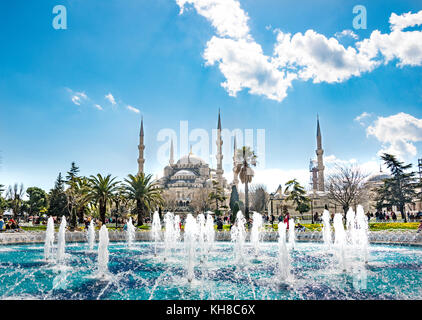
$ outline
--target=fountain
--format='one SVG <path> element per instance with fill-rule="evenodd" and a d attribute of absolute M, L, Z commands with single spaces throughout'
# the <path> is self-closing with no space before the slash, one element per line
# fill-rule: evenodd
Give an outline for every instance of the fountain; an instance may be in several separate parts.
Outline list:
<path fill-rule="evenodd" d="M 95 242 L 95 229 L 93 220 L 91 220 L 88 229 L 88 236 L 87 234 L 88 240 L 89 250 L 93 250 Z"/>
<path fill-rule="evenodd" d="M 127 223 L 126 237 L 127 243 L 128 248 L 132 249 L 133 247 L 133 242 L 135 241 L 136 235 L 136 229 L 134 225 L 133 226 L 132 218 L 130 217 Z"/>
<path fill-rule="evenodd" d="M 285 223 L 280 222 L 278 225 L 278 231 L 279 235 L 278 244 L 278 274 L 279 280 L 284 281 L 288 279 L 290 272 L 290 265 L 288 252 L 286 242 L 286 236 L 287 224 Z"/>
<path fill-rule="evenodd" d="M 246 221 L 241 211 L 238 211 L 236 218 L 235 225 L 232 227 L 231 232 L 231 241 L 234 242 L 234 248 L 235 260 L 236 264 L 240 265 L 243 264 L 244 260 L 244 246 L 246 235 L 246 231 L 245 227 Z"/>
<path fill-rule="evenodd" d="M 296 238 L 295 233 L 295 223 L 293 218 L 289 219 L 289 239 L 290 249 L 293 250 L 294 250 L 295 246 L 295 242 Z"/>
<path fill-rule="evenodd" d="M 49 260 L 51 259 L 53 254 L 54 236 L 54 221 L 52 217 L 51 216 L 48 218 L 46 234 L 45 236 L 44 255 L 45 260 Z"/>
<path fill-rule="evenodd" d="M 59 228 L 58 237 L 57 257 L 57 262 L 63 262 L 63 261 L 65 257 L 65 238 L 66 226 L 67 224 L 65 216 L 62 216 L 61 223 Z"/>
<path fill-rule="evenodd" d="M 194 267 L 196 248 L 196 244 L 199 231 L 198 229 L 198 225 L 195 219 L 192 214 L 188 214 L 186 220 L 184 232 L 184 239 L 185 251 L 187 258 L 186 272 L 187 276 L 187 280 L 191 283 L 194 278 Z"/>
<path fill-rule="evenodd" d="M 200 260 L 201 264 L 203 262 L 205 257 L 204 257 L 206 253 L 205 248 L 205 234 L 206 236 L 205 227 L 205 218 L 204 214 L 200 213 L 197 217 L 198 235 L 198 239 L 200 251 Z"/>
<path fill-rule="evenodd" d="M 345 254 L 345 248 L 347 239 L 346 237 L 346 233 L 344 229 L 343 220 L 343 215 L 340 213 L 336 213 L 334 217 L 333 225 L 335 230 L 335 235 L 334 246 L 336 250 L 337 259 L 339 264 L 343 271 L 345 271 L 346 267 Z"/>
<path fill-rule="evenodd" d="M 205 233 L 206 245 L 207 253 L 211 252 L 210 251 L 213 247 L 215 239 L 214 219 L 213 219 L 212 215 L 208 214 L 207 215 L 207 216 L 205 228 Z"/>
<path fill-rule="evenodd" d="M 177 243 L 180 242 L 181 238 L 180 231 L 181 233 L 180 220 L 180 216 L 178 215 L 177 214 L 174 218 L 174 239 L 176 245 Z M 176 246 L 175 244 L 175 248 Z"/>
<path fill-rule="evenodd" d="M 259 253 L 259 247 L 262 236 L 262 231 L 263 221 L 262 216 L 259 212 L 254 212 L 253 215 L 253 222 L 251 232 L 250 241 L 253 247 L 255 252 L 255 256 L 257 257 Z"/>
<path fill-rule="evenodd" d="M 357 210 L 356 217 L 357 237 L 358 241 L 357 242 L 358 248 L 360 255 L 361 260 L 363 260 L 366 264 L 368 261 L 368 247 L 369 243 L 368 236 L 368 220 L 361 205 L 358 205 Z"/>
<path fill-rule="evenodd" d="M 169 212 L 167 212 L 164 217 L 165 232 L 164 233 L 164 260 L 166 260 L 168 256 L 169 256 L 171 251 L 174 247 L 176 238 L 176 234 L 174 217 L 173 213 Z"/>
<path fill-rule="evenodd" d="M 324 243 L 325 244 L 327 248 L 331 248 L 332 242 L 332 238 L 330 222 L 330 214 L 328 210 L 324 210 L 322 217 L 323 222 L 323 226 L 322 230 Z"/>
<path fill-rule="evenodd" d="M 356 226 L 356 220 L 355 213 L 352 208 L 349 208 L 349 209 L 346 215 L 346 223 L 348 239 L 349 243 L 354 246 L 357 245 L 358 241 L 358 236 Z"/>
<path fill-rule="evenodd" d="M 108 228 L 104 225 L 103 224 L 99 232 L 98 256 L 98 268 L 100 275 L 104 275 L 108 272 L 109 252 L 108 248 L 109 242 Z"/>
<path fill-rule="evenodd" d="M 160 219 L 158 211 L 155 211 L 153 215 L 153 218 L 151 230 L 152 237 L 154 241 L 154 255 L 157 256 L 157 241 L 161 240 L 160 239 L 160 235 L 161 227 Z"/>

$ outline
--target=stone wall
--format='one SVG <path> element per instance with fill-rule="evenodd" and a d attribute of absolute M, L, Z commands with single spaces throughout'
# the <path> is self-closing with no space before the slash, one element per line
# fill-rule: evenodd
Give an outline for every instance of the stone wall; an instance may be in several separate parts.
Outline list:
<path fill-rule="evenodd" d="M 377 232 L 369 232 L 369 237 L 370 243 L 414 245 L 422 246 L 422 233 L 418 233 L 409 231 L 395 232 L 385 232 L 379 231 Z M 45 237 L 45 232 L 16 232 L 12 233 L 0 233 L 0 244 L 44 243 Z M 322 242 L 322 232 L 300 232 L 296 233 L 297 242 L 303 241 Z M 87 242 L 87 232 L 66 232 L 66 242 Z M 126 232 L 109 230 L 109 237 L 110 241 L 126 241 Z M 138 231 L 136 234 L 136 241 L 151 241 L 151 231 Z M 230 231 L 223 231 L 221 232 L 216 232 L 215 239 L 217 241 L 231 241 Z M 278 240 L 278 233 L 273 231 L 263 233 L 263 241 L 273 242 Z M 247 231 L 246 240 L 248 242 L 251 234 Z M 96 239 L 98 242 L 98 231 L 96 234 Z M 57 231 L 55 235 L 57 242 Z"/>

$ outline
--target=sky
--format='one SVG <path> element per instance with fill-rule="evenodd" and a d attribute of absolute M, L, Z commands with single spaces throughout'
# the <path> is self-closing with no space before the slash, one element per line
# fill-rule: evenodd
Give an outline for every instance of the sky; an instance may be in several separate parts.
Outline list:
<path fill-rule="evenodd" d="M 271 0 L 90 0 L 0 1 L 0 184 L 23 183 L 25 187 L 37 186 L 47 190 L 51 189 L 59 172 L 65 175 L 74 160 L 82 175 L 111 174 L 121 179 L 137 171 L 140 120 L 143 116 L 145 132 L 145 172 L 160 177 L 167 162 L 171 136 L 175 140 L 176 158 L 189 152 L 189 146 L 215 168 L 215 142 L 212 138 L 220 108 L 223 129 L 240 133 L 237 144 L 250 144 L 259 155 L 254 182 L 266 184 L 269 192 L 293 177 L 308 185 L 310 159 L 315 158 L 317 114 L 320 120 L 327 169 L 337 163 L 360 165 L 368 174 L 379 171 L 381 163 L 379 154 L 387 151 L 416 166 L 422 147 L 422 3 L 418 0 L 384 0 L 358 1 L 310 0 L 281 1 Z M 225 175 L 230 182 L 233 139 L 225 138 L 223 147 Z M 63 11 L 52 13 L 57 4 L 66 8 L 66 29 L 55 29 L 52 22 Z M 363 11 L 353 12 L 355 5 L 363 5 L 366 10 L 366 28 L 356 17 L 362 17 Z M 179 132 L 186 126 L 187 120 L 189 139 Z"/>

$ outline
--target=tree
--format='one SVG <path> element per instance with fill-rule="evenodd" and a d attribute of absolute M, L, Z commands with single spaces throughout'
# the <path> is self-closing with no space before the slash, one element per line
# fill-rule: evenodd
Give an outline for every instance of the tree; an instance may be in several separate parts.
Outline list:
<path fill-rule="evenodd" d="M 245 184 L 245 217 L 248 222 L 249 218 L 249 197 L 248 184 L 252 182 L 252 179 L 254 175 L 254 171 L 252 170 L 251 166 L 256 166 L 256 159 L 257 157 L 253 151 L 248 147 L 244 146 L 235 152 L 235 166 L 234 175 L 239 176 L 241 183 Z"/>
<path fill-rule="evenodd" d="M 70 226 L 73 231 L 77 225 L 77 218 L 79 217 L 80 220 L 83 220 L 83 216 L 86 210 L 87 210 L 87 206 L 91 199 L 92 194 L 90 193 L 91 189 L 90 182 L 87 177 L 78 177 L 74 176 L 66 183 L 70 186 L 65 192 L 67 200 L 67 207 L 70 217 Z"/>
<path fill-rule="evenodd" d="M 204 212 L 208 209 L 209 201 L 209 188 L 202 188 L 200 189 L 194 191 L 196 192 L 194 192 L 191 200 L 190 205 L 195 212 Z"/>
<path fill-rule="evenodd" d="M 310 198 L 306 196 L 306 192 L 303 186 L 301 186 L 299 182 L 295 179 L 288 181 L 285 185 L 286 187 L 284 193 L 289 195 L 286 198 L 287 201 L 292 201 L 295 205 L 296 206 L 295 210 L 299 212 L 301 215 L 305 212 L 308 212 L 310 209 Z"/>
<path fill-rule="evenodd" d="M 22 209 L 23 201 L 23 197 L 25 193 L 25 190 L 23 184 L 18 185 L 16 182 L 13 186 L 9 186 L 9 187 L 6 194 L 6 199 L 8 200 L 10 209 L 12 209 L 13 214 L 13 218 L 16 220 L 17 216 L 21 213 Z"/>
<path fill-rule="evenodd" d="M 336 165 L 333 173 L 328 178 L 328 187 L 327 185 L 329 199 L 337 203 L 342 206 L 344 214 L 346 214 L 350 207 L 359 203 L 365 193 L 364 182 L 367 175 L 362 172 L 358 166 L 346 166 Z"/>
<path fill-rule="evenodd" d="M 251 190 L 251 209 L 254 211 L 261 212 L 265 211 L 267 201 L 268 197 L 268 194 L 264 185 L 252 185 Z"/>
<path fill-rule="evenodd" d="M 0 185 L 0 197 L 5 190 L 5 186 L 1 184 Z"/>
<path fill-rule="evenodd" d="M 168 211 L 173 212 L 177 209 L 178 205 L 177 197 L 175 193 L 175 192 L 164 190 L 162 193 L 164 209 Z"/>
<path fill-rule="evenodd" d="M 79 167 L 76 166 L 75 162 L 73 162 L 72 161 L 71 166 L 70 170 L 67 172 L 66 181 L 68 182 L 72 180 L 77 177 L 80 170 L 79 171 Z"/>
<path fill-rule="evenodd" d="M 26 192 L 29 199 L 27 200 L 28 210 L 30 215 L 39 214 L 41 210 L 47 208 L 48 206 L 48 198 L 47 193 L 43 190 L 39 188 L 35 187 L 31 187 L 26 190 Z"/>
<path fill-rule="evenodd" d="M 131 200 L 135 202 L 135 211 L 138 216 L 137 222 L 138 226 L 144 225 L 143 224 L 146 211 L 150 211 L 159 206 L 163 205 L 164 201 L 161 195 L 161 190 L 157 188 L 155 183 L 151 182 L 152 175 L 145 175 L 143 172 L 135 176 L 130 174 L 126 180 L 125 178 L 125 189 L 127 197 Z"/>
<path fill-rule="evenodd" d="M 416 172 L 406 172 L 412 168 L 412 164 L 405 164 L 397 159 L 394 155 L 384 153 L 381 158 L 390 170 L 392 178 L 384 179 L 384 184 L 376 189 L 377 193 L 377 206 L 383 207 L 386 206 L 397 206 L 405 222 L 407 222 L 405 211 L 405 205 L 408 203 L 413 203 L 415 198 L 418 196 L 417 188 L 421 188 L 421 184 L 416 177 Z"/>
<path fill-rule="evenodd" d="M 54 188 L 50 190 L 49 195 L 49 203 L 48 214 L 52 216 L 59 216 L 59 217 L 67 214 L 67 198 L 64 189 L 64 181 L 62 178 L 62 176 L 60 172 L 56 180 Z"/>
<path fill-rule="evenodd" d="M 90 187 L 89 196 L 94 203 L 98 204 L 99 213 L 101 222 L 105 225 L 105 218 L 107 210 L 107 205 L 111 203 L 114 199 L 115 193 L 118 189 L 119 182 L 115 181 L 115 177 L 112 178 L 110 174 L 104 177 L 100 173 L 95 176 L 91 175 L 89 179 L 89 183 Z"/>
<path fill-rule="evenodd" d="M 224 191 L 222 187 L 220 185 L 218 181 L 212 180 L 213 188 L 213 190 L 209 193 L 208 198 L 210 202 L 215 201 L 216 207 L 216 211 L 214 212 L 218 215 L 220 215 L 219 204 L 219 202 L 223 202 L 226 200 L 226 196 L 224 195 Z"/>
<path fill-rule="evenodd" d="M 240 209 L 239 200 L 239 194 L 236 185 L 233 185 L 230 197 L 229 205 L 231 210 L 231 214 L 230 218 L 232 225 L 235 221 L 237 213 Z"/>

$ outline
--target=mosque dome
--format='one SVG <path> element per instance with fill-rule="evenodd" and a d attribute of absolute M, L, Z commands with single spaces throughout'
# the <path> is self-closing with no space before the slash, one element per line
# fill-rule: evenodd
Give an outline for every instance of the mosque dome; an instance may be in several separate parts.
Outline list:
<path fill-rule="evenodd" d="M 180 158 L 177 162 L 177 164 L 182 165 L 190 164 L 201 165 L 206 165 L 206 163 L 204 160 L 197 156 L 191 153 L 189 154 L 184 156 Z"/>
<path fill-rule="evenodd" d="M 381 182 L 385 179 L 391 178 L 391 176 L 390 175 L 383 172 L 378 172 L 368 177 L 367 182 L 372 183 Z"/>
<path fill-rule="evenodd" d="M 193 172 L 189 170 L 181 170 L 177 172 L 174 175 L 174 177 L 180 177 L 191 176 L 195 176 L 197 175 Z"/>

